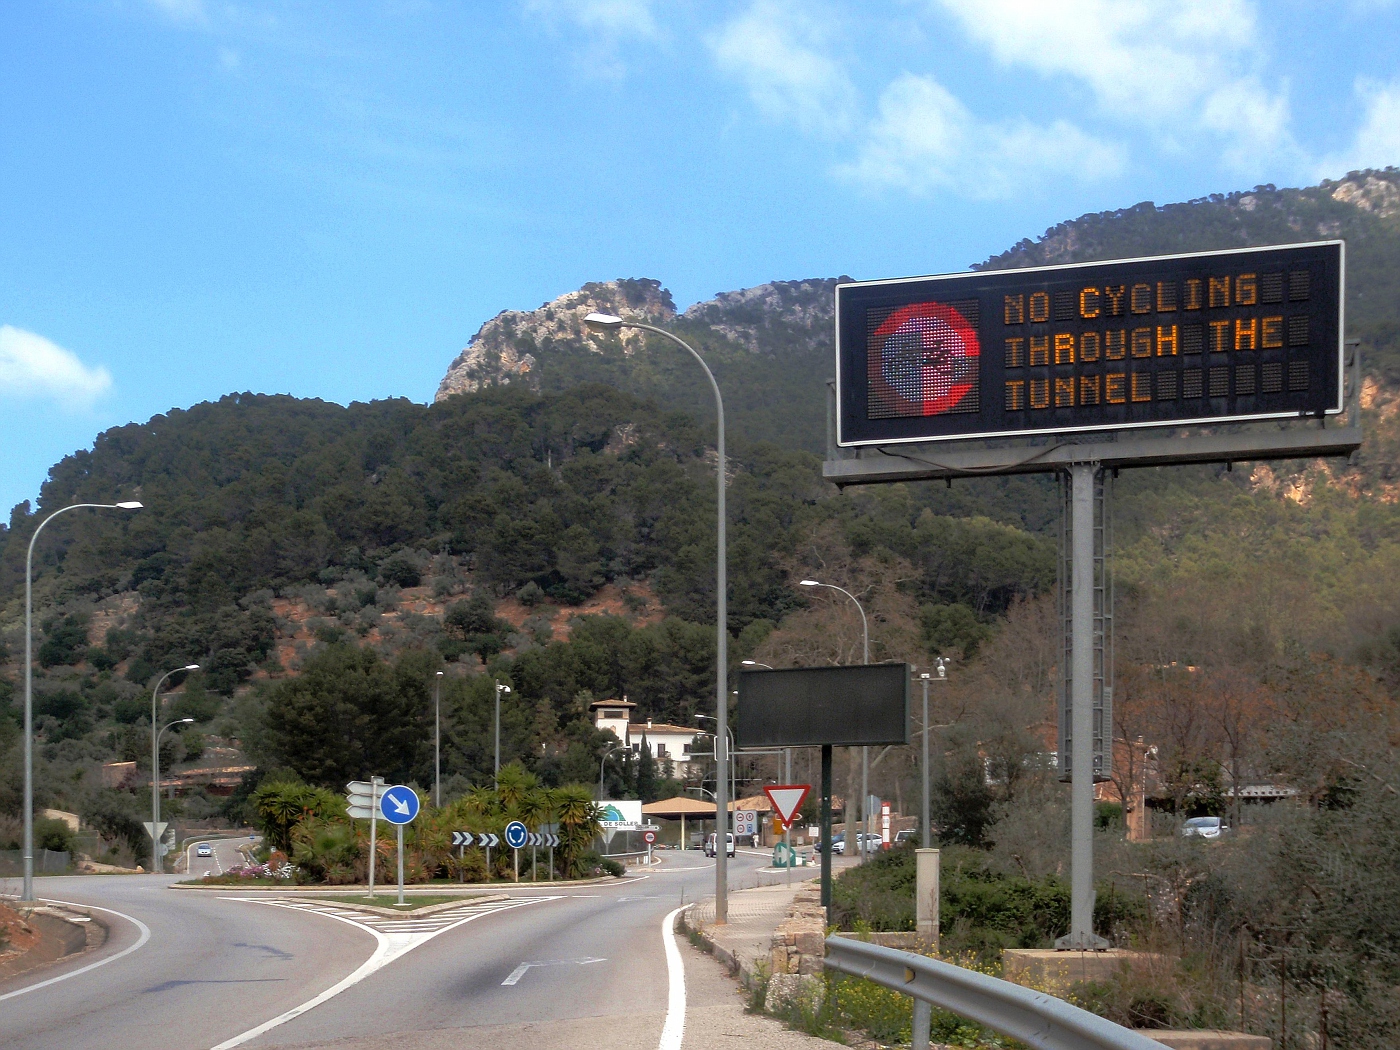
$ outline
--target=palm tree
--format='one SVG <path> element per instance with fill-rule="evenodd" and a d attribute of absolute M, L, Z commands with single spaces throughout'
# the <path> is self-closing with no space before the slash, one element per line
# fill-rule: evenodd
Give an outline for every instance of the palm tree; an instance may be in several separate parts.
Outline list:
<path fill-rule="evenodd" d="M 497 782 L 497 792 L 502 806 L 508 813 L 518 813 L 521 801 L 530 792 L 538 789 L 539 785 L 538 777 L 526 770 L 519 762 L 513 762 L 501 768 Z"/>
<path fill-rule="evenodd" d="M 566 785 L 555 792 L 555 810 L 560 828 L 560 835 L 566 875 L 577 877 L 587 874 L 581 868 L 581 858 L 602 830 L 597 803 L 593 800 L 591 790 L 581 785 Z"/>

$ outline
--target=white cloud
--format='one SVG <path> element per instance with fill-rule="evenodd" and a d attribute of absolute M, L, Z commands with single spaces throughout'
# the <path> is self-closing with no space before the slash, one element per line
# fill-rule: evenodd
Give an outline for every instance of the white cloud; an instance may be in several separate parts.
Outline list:
<path fill-rule="evenodd" d="M 856 91 L 840 64 L 823 52 L 823 25 L 813 18 L 810 9 L 774 0 L 758 0 L 750 8 L 725 24 L 711 42 L 719 68 L 744 82 L 755 105 L 771 119 L 791 120 L 804 131 L 827 135 L 845 133 L 854 122 Z"/>
<path fill-rule="evenodd" d="M 932 77 L 903 74 L 884 91 L 878 104 L 879 114 L 866 133 L 856 160 L 837 169 L 840 176 L 874 190 L 894 188 L 916 195 L 947 187 L 969 197 L 1001 198 L 1051 176 L 1089 182 L 1118 174 L 1125 163 L 1120 148 L 1092 137 L 1066 120 L 1058 120 L 1043 128 L 1024 120 L 995 123 L 979 122 L 958 99 Z"/>
<path fill-rule="evenodd" d="M 1348 171 L 1369 168 L 1377 168 L 1400 164 L 1400 78 L 1388 83 L 1362 77 L 1355 83 L 1355 91 L 1363 104 L 1364 116 L 1352 142 L 1343 152 L 1325 158 L 1318 166 L 1318 174 L 1324 177 L 1336 177 Z"/>
<path fill-rule="evenodd" d="M 88 408 L 112 386 L 112 377 L 104 367 L 89 368 L 74 354 L 40 335 L 4 324 L 0 329 L 0 396 L 54 400 L 69 410 Z"/>
<path fill-rule="evenodd" d="M 969 38 L 986 46 L 999 64 L 1024 66 L 1047 76 L 1066 76 L 1083 84 L 1092 95 L 1097 114 L 1119 125 L 1150 131 L 1167 147 L 1176 147 L 1202 130 L 1219 136 L 1227 164 L 1257 170 L 1261 161 L 1298 158 L 1298 151 L 1289 130 L 1290 114 L 1285 88 L 1267 89 L 1256 76 L 1262 43 L 1253 5 L 1244 0 L 1035 0 L 929 0 L 953 16 Z"/>
<path fill-rule="evenodd" d="M 661 34 L 653 13 L 651 0 L 525 0 L 525 10 L 550 22 L 568 21 L 596 35 L 613 40 L 629 37 L 644 39 L 655 39 Z"/>

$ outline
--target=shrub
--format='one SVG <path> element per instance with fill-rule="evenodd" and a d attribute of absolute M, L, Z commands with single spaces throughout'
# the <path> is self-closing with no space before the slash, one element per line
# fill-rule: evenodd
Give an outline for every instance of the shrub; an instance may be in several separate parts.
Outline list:
<path fill-rule="evenodd" d="M 605 873 L 613 877 L 620 878 L 625 876 L 625 866 L 614 859 L 606 857 L 602 857 L 599 861 L 599 868 Z"/>

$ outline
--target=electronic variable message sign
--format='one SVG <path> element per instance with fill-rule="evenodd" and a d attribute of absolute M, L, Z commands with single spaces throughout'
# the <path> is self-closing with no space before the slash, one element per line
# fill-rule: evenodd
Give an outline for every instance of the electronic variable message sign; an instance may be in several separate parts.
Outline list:
<path fill-rule="evenodd" d="M 848 284 L 836 288 L 838 444 L 848 446 L 1237 421 L 1339 413 L 1343 402 L 1343 241 Z"/>
<path fill-rule="evenodd" d="M 740 672 L 735 725 L 736 742 L 739 748 L 783 746 L 853 746 L 909 743 L 909 703 L 910 667 L 905 662 L 870 665 L 817 667 Z"/>

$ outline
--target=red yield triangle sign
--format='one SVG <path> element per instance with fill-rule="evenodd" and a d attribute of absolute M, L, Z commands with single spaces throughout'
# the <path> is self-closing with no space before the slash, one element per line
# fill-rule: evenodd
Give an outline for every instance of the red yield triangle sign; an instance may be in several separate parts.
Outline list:
<path fill-rule="evenodd" d="M 810 791 L 810 785 L 801 784 L 799 785 L 778 785 L 764 787 L 764 791 L 785 828 L 791 825 L 801 806 Z"/>

